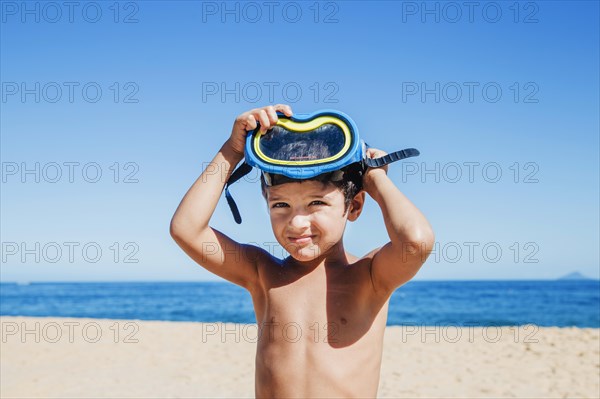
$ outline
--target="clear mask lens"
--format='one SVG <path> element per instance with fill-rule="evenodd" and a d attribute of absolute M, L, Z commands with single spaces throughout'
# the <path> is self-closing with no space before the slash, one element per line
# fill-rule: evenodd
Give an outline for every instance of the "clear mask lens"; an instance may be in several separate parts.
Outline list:
<path fill-rule="evenodd" d="M 324 124 L 313 130 L 305 132 L 295 132 L 278 125 L 269 130 L 266 134 L 260 137 L 259 144 L 260 149 L 265 156 L 278 161 L 311 161 L 325 159 L 338 155 L 344 148 L 346 137 L 343 130 L 337 125 L 328 123 Z"/>

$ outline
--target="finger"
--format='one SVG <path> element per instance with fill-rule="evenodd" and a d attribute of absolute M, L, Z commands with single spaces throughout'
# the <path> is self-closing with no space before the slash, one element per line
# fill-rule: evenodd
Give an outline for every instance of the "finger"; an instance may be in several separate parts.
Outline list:
<path fill-rule="evenodd" d="M 267 113 L 270 123 L 271 126 L 273 126 L 277 123 L 278 119 L 277 113 L 276 112 L 275 107 L 271 106 L 269 106 L 265 108 L 265 110 Z"/>
<path fill-rule="evenodd" d="M 248 131 L 253 130 L 257 128 L 257 122 L 255 118 L 252 114 L 250 114 L 246 116 L 245 120 L 246 126 L 246 130 Z"/>
<path fill-rule="evenodd" d="M 289 117 L 293 115 L 293 113 L 291 108 L 289 105 L 281 104 L 276 104 L 274 107 L 275 110 L 283 113 L 287 116 Z"/>
<path fill-rule="evenodd" d="M 385 151 L 374 148 L 370 148 L 367 150 L 367 154 L 371 155 L 373 157 L 381 157 L 387 155 L 387 154 Z"/>
<path fill-rule="evenodd" d="M 261 126 L 260 130 L 261 134 L 263 134 L 269 129 L 271 125 L 266 111 L 263 109 L 261 109 L 256 112 L 255 117 L 257 117 L 259 122 Z"/>

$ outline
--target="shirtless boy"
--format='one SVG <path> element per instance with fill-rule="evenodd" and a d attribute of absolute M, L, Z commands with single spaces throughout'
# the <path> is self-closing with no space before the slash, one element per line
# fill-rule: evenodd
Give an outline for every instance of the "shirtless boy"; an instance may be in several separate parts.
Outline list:
<path fill-rule="evenodd" d="M 227 179 L 244 156 L 245 139 L 248 132 L 257 128 L 258 121 L 262 134 L 277 123 L 279 112 L 291 117 L 292 111 L 289 106 L 279 104 L 250 110 L 235 118 L 231 135 L 221 148 L 207 168 L 187 192 L 171 220 L 171 235 L 182 249 L 199 264 L 211 272 L 248 290 L 251 294 L 259 330 L 256 358 L 255 393 L 257 397 L 297 398 L 376 397 L 378 386 L 389 299 L 394 290 L 410 280 L 418 271 L 431 251 L 435 236 L 424 215 L 404 196 L 387 176 L 387 166 L 368 169 L 362 178 L 362 190 L 356 193 L 356 185 L 345 183 L 345 190 L 332 182 L 315 180 L 292 181 L 263 188 L 269 209 L 271 225 L 276 239 L 291 255 L 281 260 L 259 247 L 238 243 L 209 225 Z M 346 222 L 356 220 L 363 209 L 366 194 L 370 195 L 381 209 L 390 241 L 360 258 L 345 251 L 343 239 Z M 373 158 L 385 155 L 384 151 L 369 149 L 367 155 Z"/>

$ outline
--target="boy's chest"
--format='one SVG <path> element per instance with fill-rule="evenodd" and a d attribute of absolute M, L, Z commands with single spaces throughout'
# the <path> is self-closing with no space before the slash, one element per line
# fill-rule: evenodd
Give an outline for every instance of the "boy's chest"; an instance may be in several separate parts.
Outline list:
<path fill-rule="evenodd" d="M 256 305 L 257 321 L 271 332 L 274 338 L 306 340 L 317 342 L 328 342 L 333 345 L 337 343 L 342 345 L 355 340 L 357 336 L 363 335 L 370 328 L 382 309 L 384 304 L 377 305 L 368 286 L 357 276 L 328 276 L 310 275 L 296 280 L 276 279 L 263 292 L 263 298 Z"/>

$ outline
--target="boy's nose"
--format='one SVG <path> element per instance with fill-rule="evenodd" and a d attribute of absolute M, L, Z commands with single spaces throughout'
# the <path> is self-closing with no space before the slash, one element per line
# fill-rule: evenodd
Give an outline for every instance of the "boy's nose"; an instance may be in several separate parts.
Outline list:
<path fill-rule="evenodd" d="M 310 225 L 310 220 L 309 215 L 298 213 L 293 215 L 292 216 L 289 222 L 290 226 L 294 228 L 295 229 L 301 230 L 306 227 Z"/>

